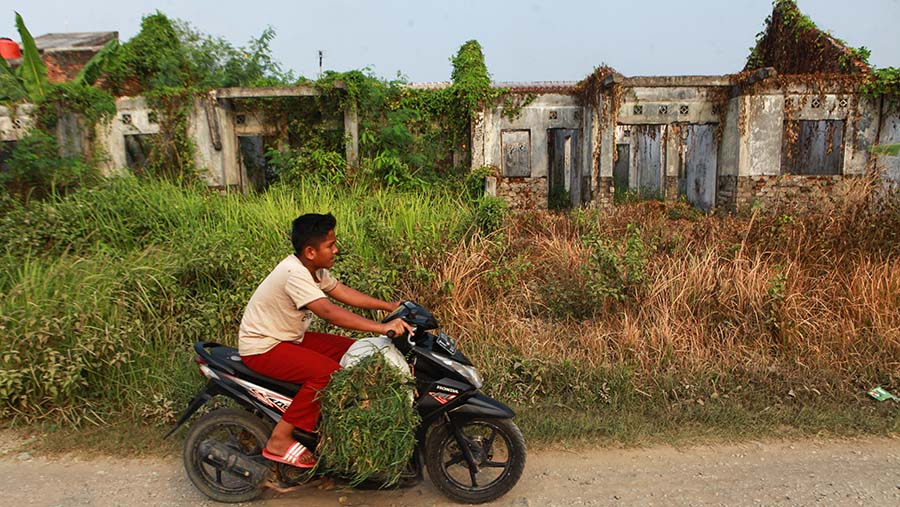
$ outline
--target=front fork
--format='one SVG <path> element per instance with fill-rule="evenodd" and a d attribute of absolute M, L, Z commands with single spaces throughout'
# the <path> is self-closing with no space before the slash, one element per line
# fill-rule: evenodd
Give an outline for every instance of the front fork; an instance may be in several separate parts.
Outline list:
<path fill-rule="evenodd" d="M 453 435 L 469 467 L 469 472 L 474 484 L 476 480 L 475 475 L 480 471 L 479 466 L 464 434 L 459 425 L 447 414 L 445 414 L 445 423 L 449 425 Z"/>

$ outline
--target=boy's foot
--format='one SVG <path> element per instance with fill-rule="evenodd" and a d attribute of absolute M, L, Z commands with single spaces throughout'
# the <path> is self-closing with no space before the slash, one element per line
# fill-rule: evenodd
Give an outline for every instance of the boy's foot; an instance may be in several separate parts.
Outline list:
<path fill-rule="evenodd" d="M 272 454 L 267 448 L 262 451 L 262 455 L 267 459 L 300 468 L 313 468 L 317 463 L 312 453 L 303 445 L 295 441 L 287 450 L 283 455 Z"/>

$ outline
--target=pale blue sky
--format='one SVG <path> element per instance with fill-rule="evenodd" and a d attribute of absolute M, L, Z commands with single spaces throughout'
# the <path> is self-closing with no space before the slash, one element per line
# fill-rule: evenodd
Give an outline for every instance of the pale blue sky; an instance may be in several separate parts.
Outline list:
<path fill-rule="evenodd" d="M 482 44 L 489 70 L 495 81 L 579 80 L 603 62 L 628 75 L 696 75 L 739 72 L 771 8 L 771 0 L 646 0 L 639 2 L 596 0 L 543 1 L 441 0 L 398 0 L 190 1 L 13 0 L 0 34 L 16 39 L 13 10 L 19 10 L 34 36 L 49 32 L 118 31 L 123 42 L 138 32 L 141 17 L 158 9 L 170 17 L 187 20 L 203 32 L 225 38 L 240 47 L 270 24 L 278 34 L 272 46 L 275 57 L 287 68 L 307 77 L 315 77 L 318 69 L 317 50 L 325 50 L 325 68 L 341 71 L 371 66 L 379 76 L 393 77 L 400 71 L 413 82 L 449 80 L 450 58 L 464 41 L 475 38 Z M 855 46 L 865 46 L 872 50 L 871 62 L 877 66 L 900 66 L 900 0 L 798 0 L 798 5 L 819 27 Z"/>

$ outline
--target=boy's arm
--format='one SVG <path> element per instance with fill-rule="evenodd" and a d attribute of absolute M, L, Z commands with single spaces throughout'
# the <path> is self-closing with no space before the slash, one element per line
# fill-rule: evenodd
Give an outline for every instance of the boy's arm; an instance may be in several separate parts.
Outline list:
<path fill-rule="evenodd" d="M 399 335 L 412 330 L 410 326 L 400 319 L 395 319 L 387 323 L 381 323 L 370 320 L 347 310 L 333 303 L 326 298 L 320 298 L 306 305 L 306 307 L 316 315 L 329 323 L 343 328 L 361 331 L 378 333 L 386 335 L 389 330 L 392 330 Z"/>
<path fill-rule="evenodd" d="M 334 289 L 326 293 L 331 297 L 340 302 L 357 308 L 371 310 L 383 310 L 389 312 L 394 310 L 401 303 L 397 302 L 389 302 L 374 298 L 338 282 Z"/>

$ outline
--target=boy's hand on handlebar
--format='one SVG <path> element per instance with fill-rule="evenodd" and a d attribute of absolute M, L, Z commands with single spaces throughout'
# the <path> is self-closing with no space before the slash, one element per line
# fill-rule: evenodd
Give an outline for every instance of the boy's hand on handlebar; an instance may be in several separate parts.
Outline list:
<path fill-rule="evenodd" d="M 401 335 L 408 332 L 413 334 L 413 327 L 406 322 L 398 318 L 396 318 L 382 325 L 381 335 L 382 334 L 388 337 L 388 333 L 392 330 L 395 335 Z"/>

